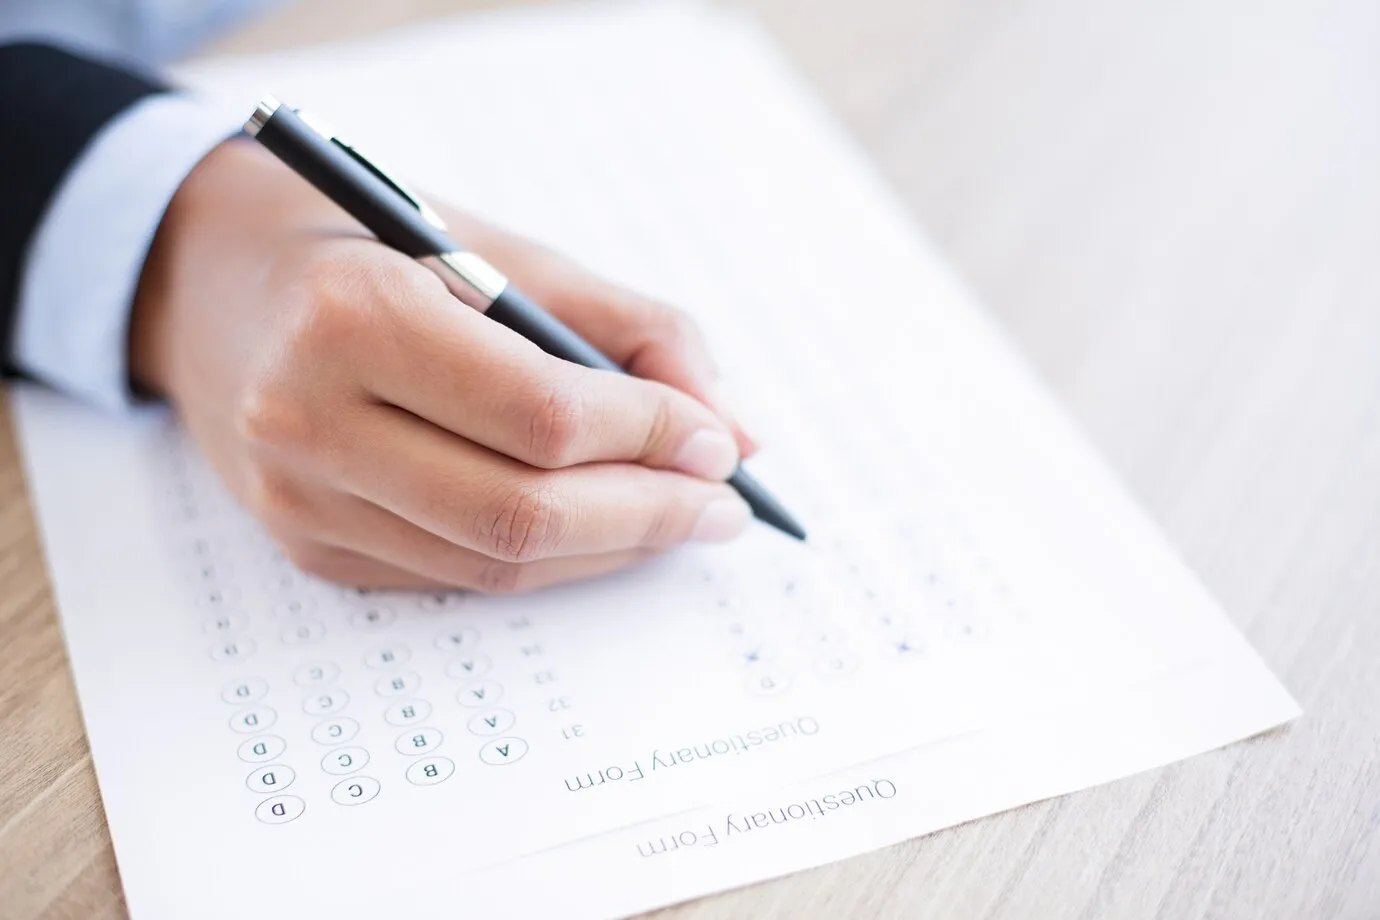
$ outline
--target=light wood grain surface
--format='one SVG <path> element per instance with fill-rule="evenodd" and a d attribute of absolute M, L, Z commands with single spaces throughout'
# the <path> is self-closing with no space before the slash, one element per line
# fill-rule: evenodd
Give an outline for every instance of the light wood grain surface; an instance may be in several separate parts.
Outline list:
<path fill-rule="evenodd" d="M 758 14 L 1063 400 L 1304 707 L 1305 717 L 1285 730 L 1121 782 L 989 818 L 845 862 L 678 907 L 659 917 L 1249 918 L 1380 917 L 1380 71 L 1380 5 L 1371 0 L 1123 0 L 738 0 Z M 125 909 L 10 426 L 0 421 L 0 918 L 124 918 Z M 255 50 L 366 33 L 379 27 L 482 5 L 441 0 L 308 0 L 225 40 L 216 50 Z"/>

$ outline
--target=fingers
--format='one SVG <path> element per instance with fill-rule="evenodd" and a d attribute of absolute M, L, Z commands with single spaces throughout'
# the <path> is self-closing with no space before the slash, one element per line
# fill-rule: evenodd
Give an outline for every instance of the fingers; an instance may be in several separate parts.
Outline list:
<path fill-rule="evenodd" d="M 463 212 L 448 211 L 445 217 L 461 240 L 491 260 L 531 296 L 636 377 L 663 382 L 710 406 L 733 433 L 743 456 L 754 454 L 758 446 L 733 416 L 717 386 L 718 373 L 698 326 L 682 312 L 607 282 L 569 260 L 532 241 L 484 223 Z"/>
<path fill-rule="evenodd" d="M 515 334 L 458 303 L 439 287 L 418 282 L 414 287 L 393 284 L 390 291 L 377 293 L 388 304 L 379 340 L 360 363 L 363 385 L 378 399 L 404 409 L 466 439 L 535 467 L 554 469 L 595 461 L 626 461 L 712 480 L 725 480 L 739 462 L 738 445 L 725 425 L 699 401 L 665 384 L 584 368 L 549 356 Z"/>
<path fill-rule="evenodd" d="M 381 585 L 375 578 L 410 579 L 397 585 L 458 587 L 490 594 L 507 594 L 531 591 L 559 584 L 600 576 L 655 557 L 657 550 L 642 548 L 595 555 L 563 556 L 522 563 L 498 559 L 453 544 L 373 504 L 351 496 L 338 496 L 331 504 L 333 518 L 320 537 L 336 545 L 326 550 L 337 580 L 373 587 Z"/>
<path fill-rule="evenodd" d="M 555 470 L 538 470 L 455 437 L 415 417 L 395 410 L 380 410 L 350 428 L 352 443 L 336 454 L 338 486 L 367 499 L 448 542 L 502 561 L 524 563 L 552 557 L 604 554 L 642 548 L 666 548 L 690 540 L 718 542 L 738 536 L 751 518 L 747 505 L 728 486 L 630 464 L 596 463 Z"/>

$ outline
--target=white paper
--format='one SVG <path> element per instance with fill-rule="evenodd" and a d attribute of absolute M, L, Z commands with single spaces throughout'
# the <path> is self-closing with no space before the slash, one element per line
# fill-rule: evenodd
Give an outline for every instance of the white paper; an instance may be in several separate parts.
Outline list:
<path fill-rule="evenodd" d="M 526 597 L 360 595 L 294 573 L 161 413 L 112 420 L 35 389 L 17 394 L 21 435 L 128 903 L 133 917 L 374 915 L 392 905 L 465 916 L 618 915 L 810 865 L 1225 744 L 1291 718 L 1297 709 L 908 224 L 904 214 L 751 26 L 697 6 L 589 4 L 461 20 L 362 44 L 197 66 L 186 77 L 249 113 L 264 91 L 316 113 L 414 184 L 551 243 L 609 275 L 691 309 L 708 333 L 732 394 L 769 446 L 752 468 L 812 530 L 806 547 L 760 527 L 731 547 L 695 548 L 618 577 Z M 789 822 L 791 804 L 871 783 L 872 799 Z M 766 815 L 779 806 L 784 821 L 729 834 L 726 814 Z M 723 847 L 701 845 L 701 829 L 719 826 Z"/>

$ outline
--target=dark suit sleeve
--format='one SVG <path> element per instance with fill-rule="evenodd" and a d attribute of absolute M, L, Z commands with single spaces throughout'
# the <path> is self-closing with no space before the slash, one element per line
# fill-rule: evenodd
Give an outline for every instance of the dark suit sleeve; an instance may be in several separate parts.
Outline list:
<path fill-rule="evenodd" d="M 65 174 L 102 127 L 119 113 L 145 97 L 165 89 L 151 78 L 48 45 L 20 43 L 0 45 L 0 358 L 9 374 L 10 344 L 17 313 L 18 291 L 27 248 Z"/>

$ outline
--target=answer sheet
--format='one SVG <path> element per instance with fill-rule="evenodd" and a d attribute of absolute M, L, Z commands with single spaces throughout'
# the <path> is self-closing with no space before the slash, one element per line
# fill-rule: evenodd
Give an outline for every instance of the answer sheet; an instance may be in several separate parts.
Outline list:
<path fill-rule="evenodd" d="M 759 525 L 731 546 L 693 547 L 615 577 L 518 598 L 352 591 L 298 574 L 227 494 L 173 420 L 158 409 L 112 418 L 35 388 L 16 391 L 17 417 L 97 772 L 132 917 L 366 917 L 408 908 L 440 916 L 618 916 L 819 863 L 1220 746 L 1291 719 L 1297 708 L 919 236 L 892 197 L 750 22 L 695 4 L 590 3 L 467 18 L 354 44 L 195 65 L 184 78 L 246 118 L 263 93 L 315 114 L 412 185 L 554 245 L 612 278 L 688 308 L 705 328 L 733 399 L 767 447 L 749 466 L 811 530 L 804 546 Z"/>

